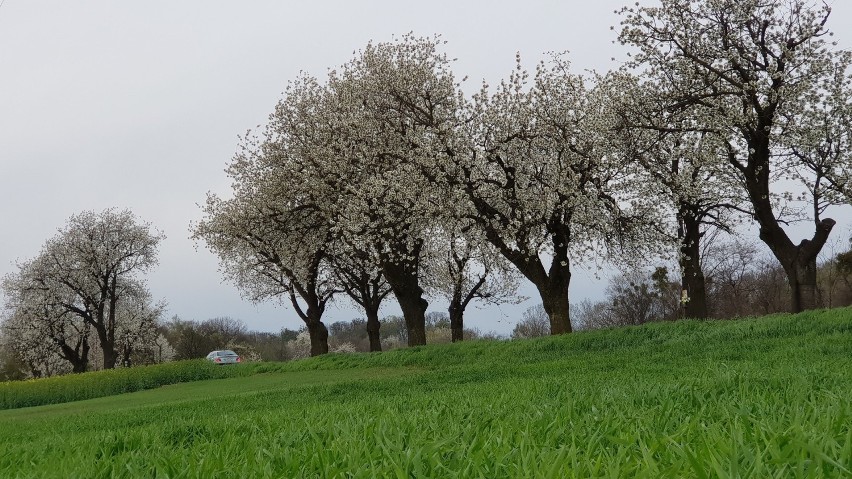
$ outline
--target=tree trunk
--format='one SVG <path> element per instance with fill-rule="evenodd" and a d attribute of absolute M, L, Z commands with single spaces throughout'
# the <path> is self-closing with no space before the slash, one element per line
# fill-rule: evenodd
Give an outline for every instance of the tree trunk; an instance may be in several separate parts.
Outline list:
<path fill-rule="evenodd" d="M 81 360 L 79 361 L 72 361 L 72 373 L 82 373 L 87 371 L 88 361 L 86 360 Z"/>
<path fill-rule="evenodd" d="M 453 300 L 448 308 L 451 330 L 451 338 L 452 342 L 456 342 L 463 341 L 464 337 L 464 325 L 463 318 L 464 308 L 459 301 Z"/>
<path fill-rule="evenodd" d="M 556 293 L 541 294 L 544 308 L 548 315 L 550 323 L 550 335 L 556 335 L 569 333 L 573 330 L 570 322 L 569 303 L 567 291 L 562 294 Z"/>
<path fill-rule="evenodd" d="M 817 307 L 817 296 L 816 275 L 817 267 L 816 263 L 818 254 L 826 242 L 830 232 L 836 222 L 832 219 L 827 218 L 817 223 L 814 235 L 811 240 L 804 240 L 798 245 L 794 245 L 780 227 L 776 223 L 776 228 L 761 228 L 760 237 L 769 247 L 784 269 L 790 288 L 790 312 L 797 313 Z"/>
<path fill-rule="evenodd" d="M 553 242 L 559 244 L 548 272 L 546 270 L 538 257 L 523 256 L 515 254 L 504 254 L 518 269 L 537 289 L 541 298 L 543 307 L 548 315 L 551 335 L 566 334 L 572 332 L 569 303 L 569 289 L 571 274 L 567 256 L 566 240 L 555 238 Z"/>
<path fill-rule="evenodd" d="M 101 342 L 101 346 L 103 354 L 103 369 L 111 369 L 115 368 L 119 355 L 115 349 L 113 344 Z"/>
<path fill-rule="evenodd" d="M 380 336 L 380 328 L 381 324 L 379 319 L 378 308 L 365 307 L 365 311 L 367 318 L 367 331 L 370 344 L 370 352 L 378 352 L 382 351 Z"/>
<path fill-rule="evenodd" d="M 759 121 L 753 137 L 747 138 L 751 153 L 748 159 L 748 165 L 740 170 L 744 175 L 746 188 L 754 210 L 754 216 L 760 226 L 759 237 L 771 250 L 785 271 L 790 289 L 790 310 L 795 313 L 816 307 L 816 259 L 825 244 L 836 221 L 830 218 L 820 219 L 817 209 L 814 216 L 815 230 L 811 239 L 804 239 L 796 246 L 783 229 L 772 208 L 770 190 L 770 164 L 771 152 L 767 132 L 771 130 L 773 117 Z"/>
<path fill-rule="evenodd" d="M 816 270 L 817 272 L 816 257 L 805 261 L 794 261 L 788 265 L 784 265 L 784 270 L 787 275 L 790 288 L 791 312 L 799 312 L 817 308 L 817 301 Z"/>
<path fill-rule="evenodd" d="M 558 218 L 557 224 L 550 224 L 548 228 L 551 233 L 552 250 L 553 258 L 549 269 L 545 269 L 536 249 L 532 248 L 528 251 L 519 251 L 505 242 L 499 231 L 487 225 L 484 232 L 488 241 L 498 249 L 504 257 L 516 267 L 520 273 L 534 285 L 540 294 L 543 306 L 549 318 L 551 335 L 566 334 L 572 331 L 569 307 L 569 288 L 571 276 L 568 254 L 568 246 L 571 242 L 570 222 L 563 218 Z"/>
<path fill-rule="evenodd" d="M 420 286 L 416 268 L 410 265 L 395 263 L 390 261 L 383 264 L 383 272 L 387 281 L 395 295 L 403 313 L 408 334 L 408 346 L 426 345 L 425 322 L 425 313 L 429 303 L 423 297 L 423 290 Z"/>
<path fill-rule="evenodd" d="M 570 319 L 569 296 L 570 272 L 566 274 L 560 273 L 561 269 L 551 268 L 551 274 L 547 276 L 547 281 L 543 284 L 536 285 L 542 299 L 543 306 L 548 315 L 550 323 L 550 331 L 551 335 L 556 335 L 570 333 L 572 330 Z"/>
<path fill-rule="evenodd" d="M 683 214 L 681 218 L 681 236 L 680 257 L 682 289 L 685 293 L 684 314 L 685 318 L 704 319 L 708 316 L 705 278 L 701 267 L 700 254 L 700 222 L 696 219 Z"/>
<path fill-rule="evenodd" d="M 426 345 L 425 320 L 425 313 L 428 303 L 420 294 L 409 294 L 403 293 L 401 294 L 394 291 L 399 303 L 405 320 L 408 337 L 408 346 Z"/>
<path fill-rule="evenodd" d="M 71 363 L 73 373 L 80 373 L 85 372 L 88 368 L 88 359 L 89 347 L 87 339 L 83 337 L 74 348 L 70 346 L 62 339 L 52 338 L 60 348 L 60 357 L 61 357 Z"/>
<path fill-rule="evenodd" d="M 321 320 L 314 320 L 307 323 L 307 327 L 309 334 L 311 345 L 311 351 L 310 353 L 311 357 L 329 353 L 328 339 L 329 335 L 327 328 Z"/>

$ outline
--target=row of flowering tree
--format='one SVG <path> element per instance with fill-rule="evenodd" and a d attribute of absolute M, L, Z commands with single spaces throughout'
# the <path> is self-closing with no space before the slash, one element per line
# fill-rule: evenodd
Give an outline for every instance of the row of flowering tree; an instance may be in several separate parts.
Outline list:
<path fill-rule="evenodd" d="M 703 239 L 709 228 L 733 229 L 736 223 L 753 217 L 764 240 L 787 273 L 793 310 L 813 307 L 816 257 L 836 222 L 823 216 L 829 206 L 849 202 L 849 54 L 826 41 L 829 6 L 815 7 L 802 0 L 662 0 L 657 7 L 624 8 L 620 40 L 636 50 L 631 62 L 608 74 L 576 75 L 564 57 L 556 55 L 529 74 L 520 64 L 497 87 L 486 86 L 467 96 L 440 39 L 406 35 L 396 41 L 370 44 L 322 80 L 305 75 L 291 82 L 262 133 L 248 137 L 228 169 L 235 193 L 227 200 L 211 194 L 192 233 L 219 255 L 225 273 L 250 299 L 288 298 L 310 331 L 312 355 L 327 352 L 327 329 L 321 319 L 328 302 L 343 294 L 364 308 L 373 347 L 378 351 L 378 307 L 391 292 L 403 310 L 410 345 L 425 344 L 424 316 L 430 295 L 448 299 L 455 338 L 461 339 L 464 310 L 472 300 L 511 301 L 520 278 L 528 280 L 539 294 L 553 334 L 570 333 L 569 290 L 572 269 L 582 263 L 610 261 L 625 264 L 668 253 L 680 263 L 685 316 L 707 316 L 701 257 Z M 796 246 L 783 227 L 810 214 L 816 230 Z"/>
<path fill-rule="evenodd" d="M 225 274 L 253 300 L 287 297 L 311 333 L 312 355 L 327 352 L 327 330 L 321 319 L 328 300 L 342 292 L 364 307 L 370 319 L 378 316 L 367 308 L 392 291 L 404 314 L 410 345 L 426 344 L 424 321 L 428 295 L 447 297 L 454 338 L 461 339 L 464 310 L 473 299 L 511 301 L 520 275 L 537 287 L 555 334 L 570 332 L 568 291 L 572 262 L 593 259 L 606 250 L 630 257 L 656 243 L 645 226 L 659 209 L 636 185 L 632 169 L 608 134 L 615 110 L 608 108 L 609 78 L 587 85 L 584 79 L 569 73 L 567 63 L 557 57 L 551 66 L 541 66 L 531 81 L 520 67 L 493 93 L 486 87 L 470 99 L 463 95 L 438 38 L 405 37 L 395 42 L 370 44 L 351 61 L 330 73 L 325 82 L 305 76 L 291 83 L 261 136 L 248 139 L 228 169 L 233 181 L 234 197 L 226 200 L 211 194 L 205 206 L 206 217 L 194 227 L 194 234 L 220 256 Z M 378 321 L 368 321 L 370 333 L 378 337 Z"/>

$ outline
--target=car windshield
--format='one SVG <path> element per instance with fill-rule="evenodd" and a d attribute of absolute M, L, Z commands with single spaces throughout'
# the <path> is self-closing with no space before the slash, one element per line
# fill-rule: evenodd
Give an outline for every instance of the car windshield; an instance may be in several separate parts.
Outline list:
<path fill-rule="evenodd" d="M 229 350 L 224 350 L 226 351 L 221 351 L 219 352 L 219 356 L 236 356 L 238 355 L 234 352 Z"/>

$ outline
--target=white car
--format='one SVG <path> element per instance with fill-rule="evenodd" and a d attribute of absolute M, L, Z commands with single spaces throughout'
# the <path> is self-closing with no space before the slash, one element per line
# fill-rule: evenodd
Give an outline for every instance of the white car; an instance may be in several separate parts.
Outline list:
<path fill-rule="evenodd" d="M 229 350 L 217 350 L 209 353 L 206 357 L 206 359 L 215 363 L 220 364 L 233 364 L 240 363 L 241 359 L 239 355 L 233 351 Z"/>

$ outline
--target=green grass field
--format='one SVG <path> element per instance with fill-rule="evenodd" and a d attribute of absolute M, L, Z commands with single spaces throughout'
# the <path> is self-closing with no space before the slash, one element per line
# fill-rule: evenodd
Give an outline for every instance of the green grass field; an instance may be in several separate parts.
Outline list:
<path fill-rule="evenodd" d="M 645 477 L 852 477 L 852 308 L 729 322 L 681 322 L 513 342 L 485 342 L 421 347 L 376 354 L 335 355 L 283 364 L 248 364 L 211 373 L 227 377 L 172 384 L 141 391 L 78 401 L 0 411 L 0 477 L 160 477 L 164 478 L 335 477 L 480 477 L 484 478 Z M 38 381 L 0 385 L 9 405 L 30 386 L 29 401 L 54 402 L 73 397 L 73 381 L 80 381 L 93 396 L 100 373 L 87 373 L 52 384 Z M 170 380 L 151 380 L 146 388 L 193 377 L 169 373 Z M 102 376 L 103 391 L 127 390 L 107 383 L 128 381 Z M 154 366 L 137 373 L 137 381 L 159 374 Z"/>

